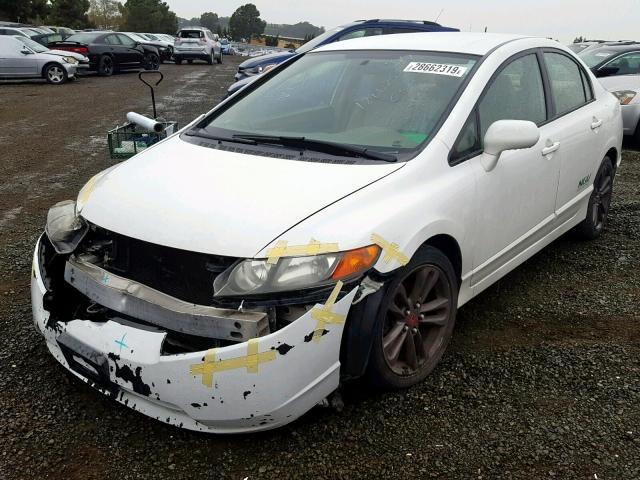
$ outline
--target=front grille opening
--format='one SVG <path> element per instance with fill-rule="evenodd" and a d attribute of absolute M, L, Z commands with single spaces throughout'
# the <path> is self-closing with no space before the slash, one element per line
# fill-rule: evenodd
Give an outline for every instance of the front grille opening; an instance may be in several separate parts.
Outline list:
<path fill-rule="evenodd" d="M 102 228 L 92 224 L 90 230 L 76 251 L 76 255 L 84 255 L 85 259 L 117 275 L 122 276 L 143 284 L 181 300 L 202 305 L 211 305 L 213 298 L 213 282 L 217 276 L 239 260 L 234 257 L 220 256 L 188 251 L 159 245 L 125 236 Z"/>

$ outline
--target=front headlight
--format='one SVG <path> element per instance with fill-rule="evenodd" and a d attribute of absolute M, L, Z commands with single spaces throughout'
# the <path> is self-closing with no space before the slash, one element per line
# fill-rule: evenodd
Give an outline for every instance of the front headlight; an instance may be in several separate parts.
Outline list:
<path fill-rule="evenodd" d="M 366 247 L 342 252 L 310 256 L 280 258 L 276 264 L 268 263 L 267 259 L 249 259 L 242 261 L 221 274 L 214 281 L 214 296 L 219 297 L 225 296 L 254 295 L 319 287 L 333 284 L 339 280 L 348 281 L 356 278 L 374 265 L 380 253 L 380 249 L 376 244 Z"/>
<path fill-rule="evenodd" d="M 621 90 L 623 91 L 618 91 L 610 92 L 617 97 L 621 105 L 627 105 L 634 99 L 637 94 L 637 92 L 629 90 Z"/>
<path fill-rule="evenodd" d="M 67 56 L 63 57 L 62 56 L 62 60 L 70 64 L 75 64 L 79 62 L 75 59 L 75 58 Z"/>
<path fill-rule="evenodd" d="M 58 254 L 65 254 L 72 253 L 86 234 L 89 228 L 87 223 L 81 217 L 77 215 L 76 206 L 76 202 L 71 200 L 66 200 L 56 204 L 49 209 L 45 231 L 51 243 Z"/>

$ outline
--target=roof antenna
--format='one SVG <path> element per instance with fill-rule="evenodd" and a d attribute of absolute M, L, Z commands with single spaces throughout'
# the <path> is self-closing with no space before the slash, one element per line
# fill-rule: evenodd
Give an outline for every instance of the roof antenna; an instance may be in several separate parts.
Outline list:
<path fill-rule="evenodd" d="M 443 12 L 444 10 L 445 9 L 441 9 L 438 15 L 435 20 L 436 24 L 438 21 L 438 20 Z"/>

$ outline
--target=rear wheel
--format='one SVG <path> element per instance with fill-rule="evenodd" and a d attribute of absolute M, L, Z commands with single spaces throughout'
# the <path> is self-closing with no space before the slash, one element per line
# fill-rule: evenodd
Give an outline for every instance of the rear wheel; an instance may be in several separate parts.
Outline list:
<path fill-rule="evenodd" d="M 67 79 L 67 73 L 65 69 L 61 65 L 57 64 L 49 64 L 45 69 L 45 78 L 49 84 L 60 84 L 64 83 Z"/>
<path fill-rule="evenodd" d="M 222 64 L 223 60 L 223 54 L 221 50 L 219 57 L 216 60 L 218 64 Z"/>
<path fill-rule="evenodd" d="M 111 76 L 114 72 L 114 63 L 112 57 L 105 55 L 100 57 L 98 64 L 98 75 L 103 76 Z"/>
<path fill-rule="evenodd" d="M 612 160 L 607 156 L 603 160 L 594 180 L 592 193 L 589 200 L 586 218 L 579 224 L 575 228 L 575 233 L 580 237 L 590 240 L 597 238 L 602 232 L 606 224 L 608 214 L 612 195 L 614 172 Z"/>
<path fill-rule="evenodd" d="M 193 62 L 193 60 L 192 59 L 188 59 L 187 62 L 188 64 L 192 64 Z"/>
<path fill-rule="evenodd" d="M 214 51 L 212 50 L 206 61 L 207 61 L 208 64 L 211 65 L 214 63 Z"/>
<path fill-rule="evenodd" d="M 372 383 L 379 387 L 393 389 L 406 388 L 423 380 L 435 367 L 440 360 L 452 336 L 457 308 L 457 282 L 453 267 L 447 257 L 440 251 L 428 245 L 420 250 L 406 267 L 401 268 L 389 285 L 380 306 L 376 320 L 377 324 L 366 375 Z"/>
<path fill-rule="evenodd" d="M 174 57 L 174 60 L 175 64 L 180 65 L 182 63 L 182 59 L 179 57 Z"/>

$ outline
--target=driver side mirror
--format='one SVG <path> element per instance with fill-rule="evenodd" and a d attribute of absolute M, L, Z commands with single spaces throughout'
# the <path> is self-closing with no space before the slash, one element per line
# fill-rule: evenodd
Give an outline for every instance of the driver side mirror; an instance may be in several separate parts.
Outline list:
<path fill-rule="evenodd" d="M 511 150 L 531 148 L 539 141 L 540 133 L 536 124 L 530 121 L 516 120 L 498 120 L 490 125 L 484 137 L 484 151 L 481 159 L 481 163 L 487 173 L 494 169 L 501 155 L 504 151 Z"/>
<path fill-rule="evenodd" d="M 26 47 L 26 46 L 21 49 L 21 53 L 25 55 L 29 55 L 35 53 Z"/>

